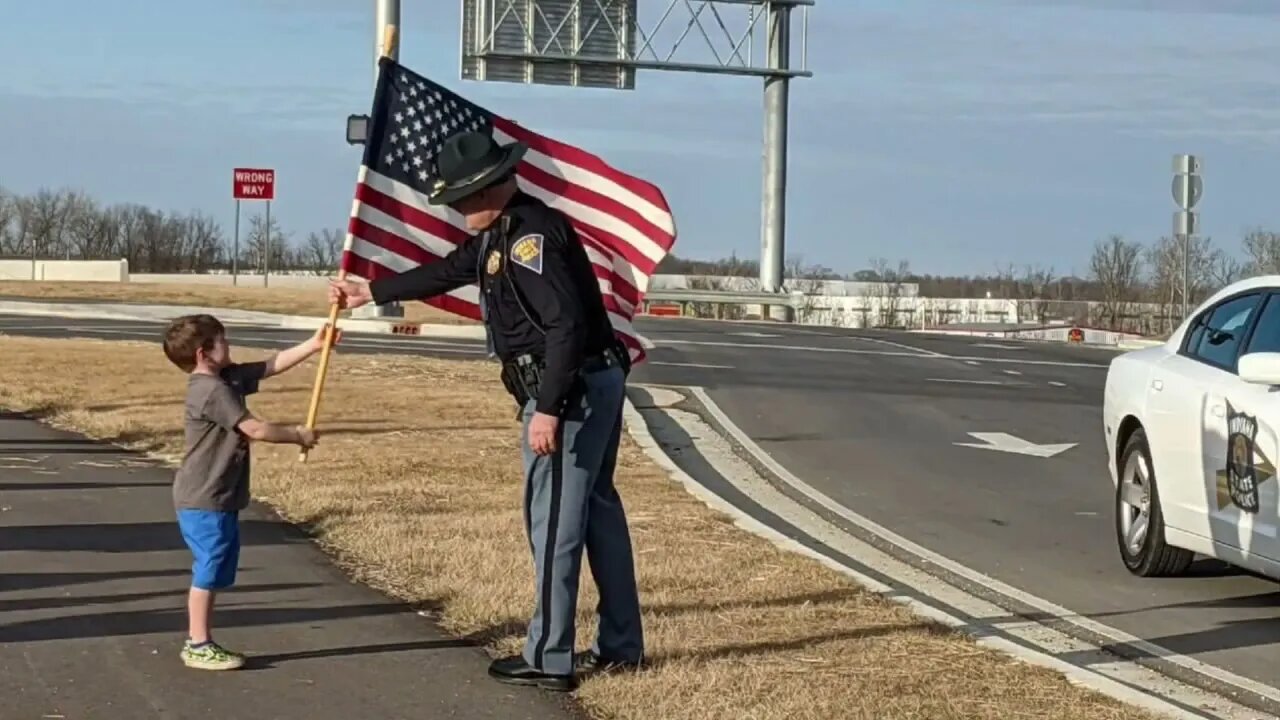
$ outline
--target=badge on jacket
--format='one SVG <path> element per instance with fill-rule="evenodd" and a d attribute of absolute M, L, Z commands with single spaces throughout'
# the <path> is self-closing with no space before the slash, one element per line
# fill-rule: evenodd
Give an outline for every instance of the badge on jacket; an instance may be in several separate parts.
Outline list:
<path fill-rule="evenodd" d="M 487 274 L 492 275 L 496 274 L 499 269 L 501 260 L 501 253 L 497 250 L 491 250 L 487 258 L 486 269 Z"/>
<path fill-rule="evenodd" d="M 516 263 L 536 273 L 541 274 L 543 263 L 542 253 L 544 238 L 543 234 L 530 234 L 522 237 L 513 244 L 511 251 L 511 260 Z"/>

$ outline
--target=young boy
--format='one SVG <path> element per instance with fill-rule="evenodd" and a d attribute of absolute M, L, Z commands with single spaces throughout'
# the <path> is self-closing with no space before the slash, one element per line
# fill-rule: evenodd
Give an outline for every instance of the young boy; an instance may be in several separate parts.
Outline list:
<path fill-rule="evenodd" d="M 238 513 L 249 505 L 250 493 L 250 441 L 296 444 L 306 449 L 316 445 L 316 433 L 301 426 L 275 424 L 258 419 L 246 408 L 245 397 L 258 391 L 259 380 L 284 372 L 323 349 L 325 328 L 321 328 L 311 339 L 262 361 L 239 364 L 232 362 L 224 325 L 211 315 L 199 314 L 175 318 L 164 333 L 163 350 L 172 363 L 189 374 L 184 413 L 185 439 L 184 458 L 174 480 L 173 497 L 180 532 L 193 555 L 192 580 L 188 601 L 189 631 L 180 657 L 188 667 L 212 670 L 227 670 L 242 667 L 245 658 L 214 643 L 209 630 L 215 592 L 234 585 L 240 548 Z"/>

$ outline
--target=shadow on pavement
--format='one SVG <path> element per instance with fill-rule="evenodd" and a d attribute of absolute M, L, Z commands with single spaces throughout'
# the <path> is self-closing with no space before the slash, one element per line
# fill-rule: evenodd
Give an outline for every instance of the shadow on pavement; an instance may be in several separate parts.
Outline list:
<path fill-rule="evenodd" d="M 187 550 L 176 522 L 157 522 L 7 526 L 0 527 L 0 551 L 79 551 L 113 553 Z M 241 542 L 243 546 L 287 544 L 306 541 L 304 537 L 292 538 L 282 531 L 281 524 L 270 521 L 242 518 L 240 529 Z"/>
<path fill-rule="evenodd" d="M 139 481 L 121 482 L 43 482 L 21 483 L 14 482 L 0 483 L 0 488 L 5 492 L 34 491 L 94 490 L 105 489 L 156 487 L 169 487 L 170 483 L 166 482 L 143 482 Z"/>
<path fill-rule="evenodd" d="M 180 606 L 161 610 L 143 610 L 74 615 L 19 622 L 0 626 L 0 642 L 36 642 L 67 639 L 83 639 L 140 635 L 181 633 L 188 623 L 186 608 Z M 285 608 L 260 608 L 222 607 L 217 610 L 215 621 L 217 628 L 236 628 L 309 623 L 404 613 L 404 607 L 394 603 L 367 604 Z"/>
<path fill-rule="evenodd" d="M 179 599 L 186 596 L 187 590 L 185 586 L 171 589 L 121 594 L 47 597 L 8 599 L 0 599 L 0 613 L 58 608 L 71 608 L 83 606 L 106 604 L 118 604 L 162 598 L 172 598 Z M 317 583 L 278 583 L 272 584 L 248 585 L 232 590 L 230 596 L 253 592 L 268 592 L 318 587 Z"/>
<path fill-rule="evenodd" d="M 338 647 L 263 655 L 252 655 L 247 658 L 244 670 L 273 669 L 276 664 L 292 661 L 389 653 L 452 648 L 473 647 L 475 644 L 462 639 L 441 639 L 349 647 Z"/>
<path fill-rule="evenodd" d="M 23 573 L 0 573 L 0 592 L 10 592 L 40 589 L 50 587 L 62 587 L 79 584 L 125 580 L 186 576 L 190 574 L 190 568 L 180 567 L 174 569 L 95 572 Z M 241 573 L 247 568 L 240 568 Z"/>

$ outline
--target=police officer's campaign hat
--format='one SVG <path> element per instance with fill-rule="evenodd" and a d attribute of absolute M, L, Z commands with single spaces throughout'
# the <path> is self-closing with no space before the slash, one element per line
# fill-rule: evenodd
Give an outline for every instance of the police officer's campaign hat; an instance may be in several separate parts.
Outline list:
<path fill-rule="evenodd" d="M 454 202 L 484 188 L 513 169 L 527 151 L 527 146 L 518 141 L 501 147 L 486 133 L 469 131 L 456 134 L 446 139 L 436 159 L 437 179 L 429 198 L 429 204 L 440 205 Z"/>

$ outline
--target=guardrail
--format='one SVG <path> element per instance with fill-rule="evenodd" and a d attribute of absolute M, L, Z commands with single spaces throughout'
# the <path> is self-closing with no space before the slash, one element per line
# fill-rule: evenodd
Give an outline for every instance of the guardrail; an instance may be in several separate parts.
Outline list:
<path fill-rule="evenodd" d="M 716 318 L 723 319 L 725 305 L 762 305 L 765 309 L 761 316 L 769 317 L 768 307 L 784 307 L 793 311 L 803 306 L 803 292 L 781 293 L 754 291 L 732 291 L 689 289 L 655 289 L 647 292 L 642 302 L 642 312 L 650 313 L 650 303 L 675 303 L 680 305 L 680 315 L 688 315 L 689 305 L 696 304 L 708 304 L 714 306 Z M 794 311 L 787 314 L 787 322 L 794 321 Z"/>

